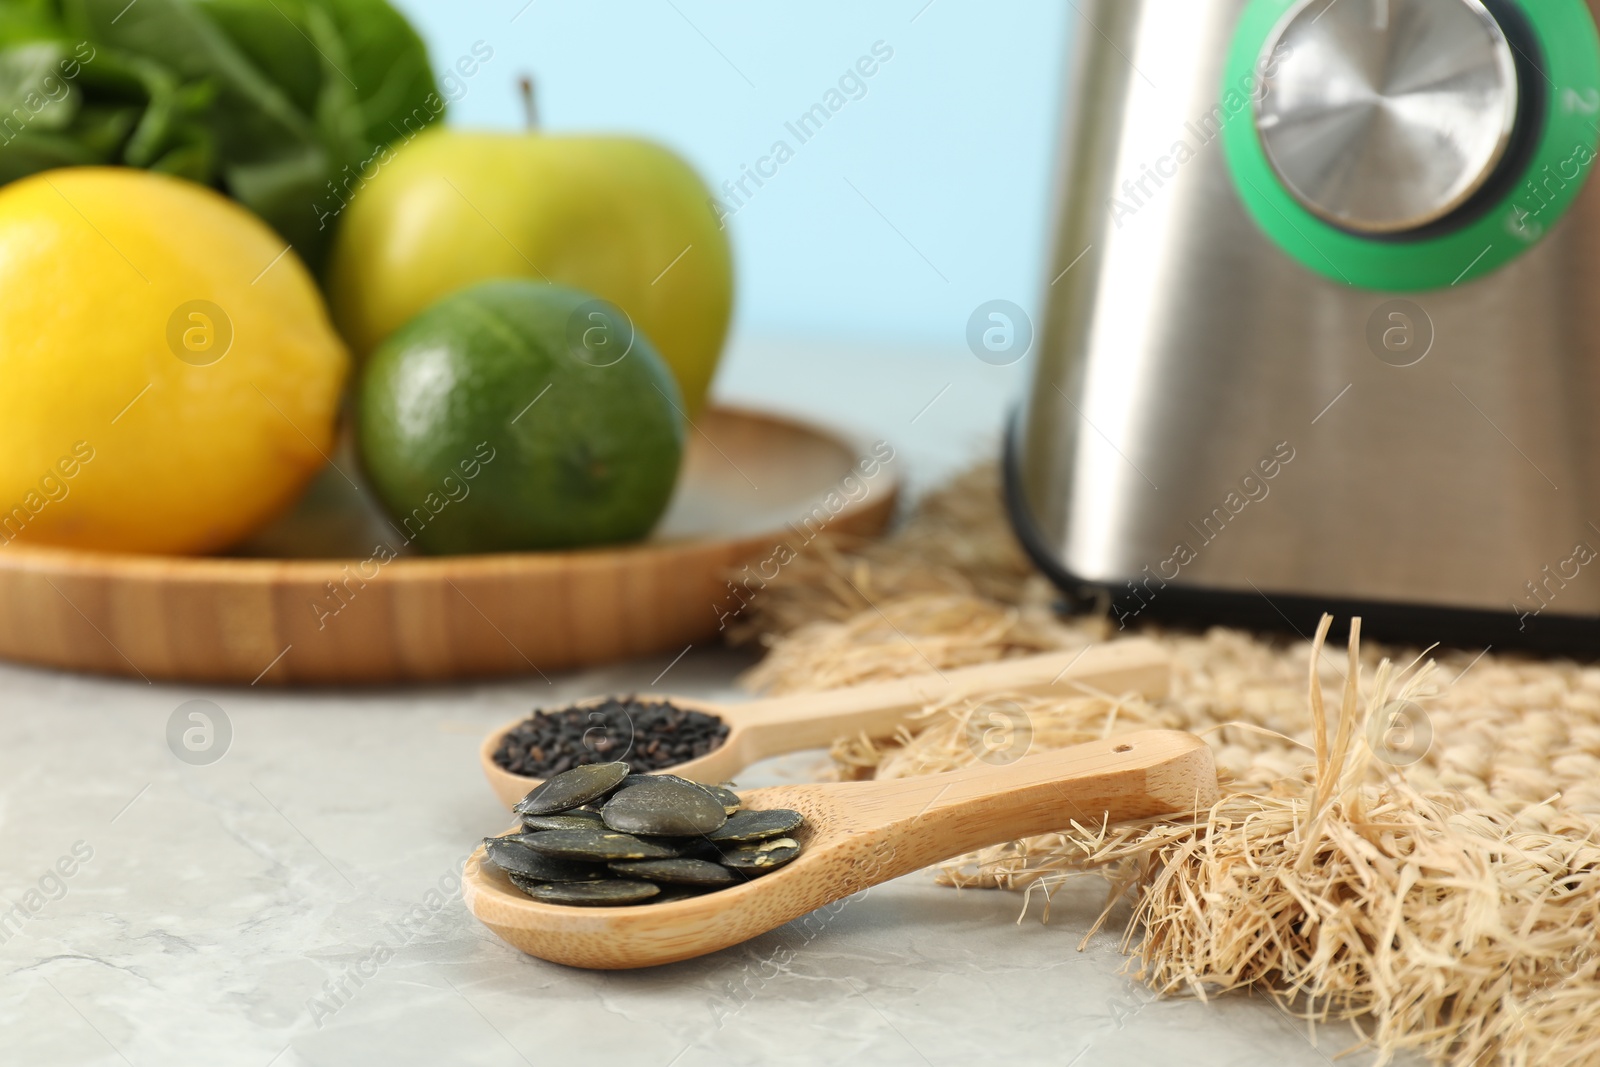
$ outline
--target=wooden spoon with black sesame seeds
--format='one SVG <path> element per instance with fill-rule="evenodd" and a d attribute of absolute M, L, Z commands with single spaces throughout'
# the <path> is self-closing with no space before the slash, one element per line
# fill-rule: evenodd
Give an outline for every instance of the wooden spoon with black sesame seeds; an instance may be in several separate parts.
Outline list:
<path fill-rule="evenodd" d="M 723 743 L 703 756 L 658 769 L 694 781 L 713 783 L 728 781 L 750 764 L 767 757 L 826 746 L 840 736 L 886 737 L 924 706 L 950 696 L 995 694 L 1062 695 L 1099 692 L 1117 695 L 1134 692 L 1152 699 L 1167 695 L 1171 667 L 1166 653 L 1149 639 L 1131 638 L 1092 646 L 1080 651 L 1031 656 L 850 687 L 726 705 L 675 697 L 667 698 L 677 706 L 719 716 L 730 728 Z M 491 732 L 480 749 L 480 760 L 489 783 L 506 807 L 512 807 L 543 779 L 510 772 L 495 759 L 505 735 L 525 720 L 520 719 Z M 611 751 L 591 762 L 620 759 L 623 755 Z M 635 736 L 632 744 L 649 743 L 649 738 Z"/>
<path fill-rule="evenodd" d="M 1046 832 L 1149 816 L 1205 811 L 1216 801 L 1217 783 L 1212 751 L 1198 737 L 1177 731 L 1143 731 L 1022 758 L 1006 765 L 979 764 L 953 772 L 899 780 L 790 786 L 753 790 L 742 796 L 749 809 L 793 809 L 806 820 L 794 833 L 800 853 L 786 865 L 742 884 L 663 902 L 606 907 L 576 907 L 532 900 L 478 849 L 465 868 L 462 890 L 467 907 L 493 932 L 525 953 L 566 965 L 597 969 L 627 969 L 670 963 L 729 947 L 871 886 L 975 849 Z"/>

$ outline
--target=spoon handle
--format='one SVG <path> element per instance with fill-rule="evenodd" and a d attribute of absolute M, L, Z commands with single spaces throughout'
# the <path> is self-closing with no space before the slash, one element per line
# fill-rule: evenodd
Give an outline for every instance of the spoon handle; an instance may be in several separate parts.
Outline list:
<path fill-rule="evenodd" d="M 849 857 L 845 864 L 856 890 L 980 848 L 1023 837 L 1067 829 L 1074 823 L 1089 829 L 1126 819 L 1205 810 L 1216 801 L 1218 790 L 1213 753 L 1202 739 L 1181 731 L 1153 730 L 1126 734 L 1021 759 L 1006 766 L 977 765 L 949 773 L 890 781 L 819 786 L 836 802 L 836 835 L 821 827 L 818 836 L 829 840 L 823 849 L 839 849 Z"/>
<path fill-rule="evenodd" d="M 1072 695 L 1097 692 L 1119 695 L 1133 691 L 1151 699 L 1167 695 L 1171 668 L 1165 652 L 1152 641 L 1136 638 L 1091 646 L 1078 652 L 1043 654 L 838 689 L 765 699 L 727 707 L 723 715 L 746 730 L 746 762 L 806 748 L 826 746 L 838 737 L 860 734 L 875 737 L 890 736 L 908 715 L 937 700 L 954 695 L 1009 692 L 1039 695 Z"/>

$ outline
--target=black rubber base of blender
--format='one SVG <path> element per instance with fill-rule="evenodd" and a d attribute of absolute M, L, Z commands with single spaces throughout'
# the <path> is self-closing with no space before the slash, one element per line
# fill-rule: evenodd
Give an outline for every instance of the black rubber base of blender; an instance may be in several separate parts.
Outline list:
<path fill-rule="evenodd" d="M 1189 628 L 1220 626 L 1312 637 L 1323 613 L 1335 616 L 1330 639 L 1343 641 L 1351 617 L 1361 617 L 1362 636 L 1392 644 L 1440 645 L 1478 652 L 1490 648 L 1527 650 L 1588 660 L 1600 660 L 1600 617 L 1544 614 L 1524 617 L 1511 613 L 1273 592 L 1252 593 L 1208 589 L 1169 582 L 1143 603 L 1123 584 L 1118 586 L 1082 579 L 1067 572 L 1039 535 L 1022 494 L 1018 473 L 1017 438 L 1019 419 L 1014 417 L 1006 435 L 1002 462 L 1005 504 L 1016 536 L 1031 559 L 1062 593 L 1066 614 L 1105 614 L 1129 632 L 1146 622 Z"/>

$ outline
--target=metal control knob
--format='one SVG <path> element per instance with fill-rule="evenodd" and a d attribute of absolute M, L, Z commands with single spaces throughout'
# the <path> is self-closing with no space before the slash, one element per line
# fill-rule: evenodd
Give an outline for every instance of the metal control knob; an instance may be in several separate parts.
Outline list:
<path fill-rule="evenodd" d="M 1267 159 L 1286 189 L 1310 212 L 1348 231 L 1373 235 L 1404 233 L 1443 219 L 1465 203 L 1486 182 L 1506 153 L 1517 117 L 1519 91 L 1513 51 L 1501 27 L 1480 0 L 1304 0 L 1279 22 L 1262 53 L 1263 78 L 1255 105 L 1255 121 Z"/>

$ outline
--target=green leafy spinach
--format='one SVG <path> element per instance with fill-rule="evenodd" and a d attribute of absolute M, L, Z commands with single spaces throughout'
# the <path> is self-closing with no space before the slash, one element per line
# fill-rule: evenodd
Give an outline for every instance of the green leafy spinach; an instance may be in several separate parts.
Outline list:
<path fill-rule="evenodd" d="M 386 0 L 0 0 L 0 184 L 52 167 L 91 164 L 125 165 L 170 173 L 216 187 L 263 217 L 318 271 L 326 258 L 338 206 L 349 177 L 388 143 L 436 121 L 444 112 L 423 42 Z"/>

